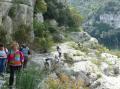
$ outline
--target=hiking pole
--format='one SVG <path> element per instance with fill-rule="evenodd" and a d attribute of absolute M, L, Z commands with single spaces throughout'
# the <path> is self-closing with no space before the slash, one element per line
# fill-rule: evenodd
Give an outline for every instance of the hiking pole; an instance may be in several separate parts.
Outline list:
<path fill-rule="evenodd" d="M 8 65 L 6 60 L 4 68 L 4 73 L 7 73 L 7 69 Z"/>

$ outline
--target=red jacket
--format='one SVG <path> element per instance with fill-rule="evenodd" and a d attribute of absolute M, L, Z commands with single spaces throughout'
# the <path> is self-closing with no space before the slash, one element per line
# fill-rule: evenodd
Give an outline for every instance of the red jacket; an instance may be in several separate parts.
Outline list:
<path fill-rule="evenodd" d="M 18 50 L 19 51 L 13 52 L 15 51 L 11 50 L 8 52 L 8 61 L 9 65 L 14 66 L 21 66 L 24 61 L 24 56 L 22 52 Z"/>

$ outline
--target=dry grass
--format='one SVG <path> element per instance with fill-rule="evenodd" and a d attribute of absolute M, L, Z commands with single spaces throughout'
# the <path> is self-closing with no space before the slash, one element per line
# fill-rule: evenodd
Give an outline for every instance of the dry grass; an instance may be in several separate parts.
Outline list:
<path fill-rule="evenodd" d="M 119 59 L 120 57 L 120 51 L 118 50 L 110 50 L 109 52 L 110 54 L 118 56 Z"/>
<path fill-rule="evenodd" d="M 47 81 L 47 85 L 48 85 L 47 89 L 82 89 L 80 88 L 84 89 L 88 89 L 89 88 L 85 87 L 84 82 L 79 80 L 79 81 L 71 79 L 66 75 L 64 74 L 60 74 L 60 76 L 56 79 L 49 78 Z"/>

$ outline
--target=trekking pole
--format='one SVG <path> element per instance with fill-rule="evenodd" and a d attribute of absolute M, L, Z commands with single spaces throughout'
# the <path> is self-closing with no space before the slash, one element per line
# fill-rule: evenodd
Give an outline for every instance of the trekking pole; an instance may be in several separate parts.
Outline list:
<path fill-rule="evenodd" d="M 4 73 L 7 73 L 7 69 L 8 65 L 6 60 L 4 68 Z"/>

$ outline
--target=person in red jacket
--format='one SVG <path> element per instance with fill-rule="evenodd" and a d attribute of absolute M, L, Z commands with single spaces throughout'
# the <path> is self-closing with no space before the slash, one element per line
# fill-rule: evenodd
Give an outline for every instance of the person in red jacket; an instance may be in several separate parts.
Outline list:
<path fill-rule="evenodd" d="M 11 88 L 14 82 L 14 78 L 15 72 L 20 72 L 20 71 L 22 67 L 22 65 L 24 61 L 24 57 L 22 52 L 20 51 L 19 50 L 19 44 L 17 42 L 13 42 L 11 45 L 11 48 L 8 53 L 8 62 L 10 69 L 10 73 L 9 84 L 10 88 Z"/>

